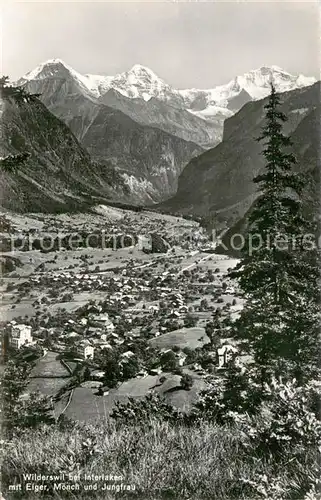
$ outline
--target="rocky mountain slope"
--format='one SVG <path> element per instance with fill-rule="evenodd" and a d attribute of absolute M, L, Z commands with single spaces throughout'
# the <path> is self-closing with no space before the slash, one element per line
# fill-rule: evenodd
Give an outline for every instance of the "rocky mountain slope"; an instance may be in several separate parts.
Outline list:
<path fill-rule="evenodd" d="M 95 202 L 121 199 L 125 200 L 128 192 L 123 180 L 110 164 L 99 164 L 92 161 L 87 151 L 82 147 L 66 125 L 52 114 L 48 110 L 38 99 L 27 100 L 23 99 L 18 102 L 6 88 L 0 88 L 0 131 L 1 135 L 0 154 L 2 158 L 8 155 L 16 155 L 20 153 L 28 153 L 28 159 L 16 168 L 9 170 L 2 165 L 0 171 L 0 180 L 1 206 L 16 211 L 37 211 L 46 212 L 70 210 L 83 208 Z"/>
<path fill-rule="evenodd" d="M 84 77 L 79 77 L 70 69 L 59 61 L 54 63 L 45 65 L 40 72 L 31 74 L 31 79 L 24 81 L 20 81 L 29 92 L 42 94 L 40 98 L 50 111 L 63 120 L 94 159 L 100 162 L 108 162 L 121 174 L 131 193 L 129 201 L 139 204 L 156 202 L 165 199 L 176 192 L 178 176 L 190 159 L 203 151 L 201 147 L 193 143 L 172 135 L 158 128 L 140 124 L 118 109 L 112 108 L 99 101 L 97 96 L 84 85 Z"/>
<path fill-rule="evenodd" d="M 119 110 L 129 116 L 138 123 L 160 129 L 188 141 L 191 141 L 206 148 L 221 141 L 222 133 L 222 128 L 225 117 L 226 118 L 225 114 L 217 115 L 216 119 L 212 121 L 206 121 L 202 118 L 189 112 L 187 109 L 175 107 L 155 97 L 153 97 L 147 101 L 140 98 L 130 98 L 122 94 L 114 89 L 110 89 L 98 100 L 108 106 Z"/>
<path fill-rule="evenodd" d="M 75 134 L 81 136 L 81 142 L 87 149 L 93 158 L 99 161 L 109 161 L 122 176 L 129 187 L 131 192 L 131 202 L 139 204 L 143 203 L 148 204 L 165 199 L 176 192 L 178 178 L 184 167 L 190 159 L 203 151 L 203 149 L 191 142 L 185 141 L 156 128 L 139 125 L 126 115 L 114 109 L 103 106 L 99 106 L 89 126 L 85 131 L 82 126 L 82 117 L 77 117 L 72 120 L 68 124 Z"/>
<path fill-rule="evenodd" d="M 225 121 L 223 140 L 219 145 L 194 159 L 187 165 L 179 179 L 177 194 L 158 207 L 165 211 L 194 214 L 206 218 L 213 227 L 231 227 L 245 215 L 257 197 L 256 186 L 251 180 L 264 168 L 264 158 L 260 154 L 263 146 L 255 140 L 259 135 L 265 119 L 264 106 L 267 99 L 247 103 L 236 115 Z M 306 174 L 308 184 L 304 197 L 304 201 L 307 209 L 317 211 L 320 195 L 320 86 L 320 81 L 312 86 L 282 93 L 282 109 L 289 118 L 285 130 L 294 143 L 294 152 L 297 158 L 297 169 Z"/>

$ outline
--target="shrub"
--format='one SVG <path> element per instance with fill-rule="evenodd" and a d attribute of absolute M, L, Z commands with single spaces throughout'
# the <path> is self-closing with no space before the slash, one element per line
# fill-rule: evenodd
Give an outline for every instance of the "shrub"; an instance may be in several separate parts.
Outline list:
<path fill-rule="evenodd" d="M 187 328 L 195 327 L 196 326 L 198 321 L 197 317 L 193 315 L 190 313 L 188 313 L 184 319 L 184 326 Z"/>
<path fill-rule="evenodd" d="M 266 400 L 265 405 L 264 418 L 254 418 L 244 415 L 235 419 L 243 433 L 251 437 L 252 445 L 255 446 L 258 452 L 263 453 L 271 452 L 278 455 L 284 455 L 285 451 L 285 444 L 291 445 L 291 458 L 306 454 L 308 449 L 314 449 L 321 446 L 321 422 L 317 415 L 317 411 L 316 402 L 318 398 L 318 388 L 312 383 L 302 386 L 298 386 L 295 380 L 285 383 L 280 379 L 273 378 L 270 384 L 265 384 L 263 396 Z"/>
<path fill-rule="evenodd" d="M 183 374 L 181 378 L 180 384 L 181 388 L 185 390 L 189 390 L 192 388 L 194 381 L 191 375 L 187 374 Z"/>
<path fill-rule="evenodd" d="M 3 432 L 9 436 L 12 432 L 19 431 L 26 428 L 35 427 L 42 423 L 50 424 L 54 422 L 52 415 L 52 404 L 49 398 L 38 393 L 33 393 L 25 395 L 28 379 L 32 364 L 27 362 L 20 361 L 18 356 L 15 361 L 10 360 L 6 365 L 1 381 L 2 385 L 2 397 L 4 408 L 2 419 Z"/>
<path fill-rule="evenodd" d="M 210 389 L 202 391 L 200 395 L 199 399 L 193 408 L 192 413 L 195 419 L 203 420 L 213 422 L 220 420 L 220 414 L 224 409 L 224 405 L 222 401 L 222 396 L 224 383 L 222 379 L 218 379 L 215 383 Z"/>
<path fill-rule="evenodd" d="M 208 300 L 204 298 L 204 299 L 201 300 L 200 304 L 201 310 L 207 310 L 209 306 Z"/>
<path fill-rule="evenodd" d="M 164 370 L 171 371 L 175 370 L 177 367 L 177 362 L 176 357 L 173 351 L 170 350 L 161 354 L 160 358 L 160 362 Z"/>
<path fill-rule="evenodd" d="M 122 424 L 120 425 L 135 424 L 143 422 L 147 422 L 152 419 L 175 422 L 181 417 L 180 413 L 171 406 L 167 404 L 163 398 L 158 394 L 151 394 L 140 400 L 129 397 L 127 403 L 116 402 L 110 417 Z"/>

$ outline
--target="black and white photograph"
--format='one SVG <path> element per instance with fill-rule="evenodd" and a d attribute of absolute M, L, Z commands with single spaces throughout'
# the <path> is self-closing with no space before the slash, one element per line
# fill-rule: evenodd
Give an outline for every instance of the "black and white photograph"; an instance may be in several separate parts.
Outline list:
<path fill-rule="evenodd" d="M 321 281 L 320 270 L 321 228 L 320 197 L 321 143 L 320 4 L 316 1 L 53 1 L 3 0 L 1 8 L 0 137 L 0 321 L 1 325 L 0 388 L 0 500 L 78 499 L 118 500 L 321 500 Z"/>

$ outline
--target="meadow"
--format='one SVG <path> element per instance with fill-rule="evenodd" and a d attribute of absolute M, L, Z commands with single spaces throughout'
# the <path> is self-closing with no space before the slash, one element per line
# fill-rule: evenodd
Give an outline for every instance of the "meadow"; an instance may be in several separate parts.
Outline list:
<path fill-rule="evenodd" d="M 180 387 L 181 376 L 168 372 L 164 372 L 160 375 L 148 375 L 144 377 L 138 377 L 130 379 L 120 384 L 119 387 L 110 389 L 104 396 L 97 396 L 97 388 L 93 388 L 89 387 L 84 384 L 74 389 L 70 403 L 66 409 L 65 416 L 74 420 L 82 422 L 90 423 L 108 418 L 113 409 L 116 402 L 126 403 L 129 396 L 138 400 L 144 398 L 152 391 L 161 395 L 165 398 L 165 401 L 181 411 L 189 411 L 198 398 L 199 393 L 208 386 L 203 378 L 192 371 L 184 367 L 183 372 L 192 376 L 193 380 L 193 385 L 189 391 L 185 390 Z"/>
<path fill-rule="evenodd" d="M 173 346 L 177 346 L 181 349 L 188 347 L 194 349 L 198 347 L 201 347 L 205 344 L 211 342 L 205 333 L 205 329 L 201 327 L 193 327 L 191 328 L 183 328 L 166 333 L 155 338 L 150 341 L 150 343 L 153 347 L 157 347 L 161 349 L 167 348 L 169 349 L 173 347 Z"/>

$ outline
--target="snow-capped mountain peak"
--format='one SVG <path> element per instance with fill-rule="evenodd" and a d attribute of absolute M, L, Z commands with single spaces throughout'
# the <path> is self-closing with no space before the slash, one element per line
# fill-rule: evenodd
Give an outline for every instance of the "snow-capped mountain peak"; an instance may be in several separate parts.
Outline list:
<path fill-rule="evenodd" d="M 127 72 L 130 73 L 136 74 L 138 75 L 147 74 L 153 77 L 154 77 L 158 78 L 156 74 L 149 68 L 140 64 L 136 64 Z"/>
<path fill-rule="evenodd" d="M 142 98 L 146 101 L 150 100 L 153 97 L 157 97 L 161 99 L 166 99 L 166 94 L 178 93 L 174 89 L 158 76 L 150 69 L 140 64 L 135 64 L 130 70 L 119 74 L 114 77 L 111 86 L 119 92 L 128 97 L 138 98 Z"/>
<path fill-rule="evenodd" d="M 312 85 L 317 81 L 315 77 L 309 77 L 305 76 L 302 74 L 301 74 L 297 77 L 296 82 L 296 84 L 298 88 L 300 88 Z"/>
<path fill-rule="evenodd" d="M 42 63 L 33 70 L 29 72 L 21 78 L 25 80 L 42 79 L 54 75 L 63 69 L 75 71 L 60 59 L 56 58 L 57 59 L 51 59 L 46 61 Z"/>
<path fill-rule="evenodd" d="M 282 92 L 288 91 L 314 84 L 316 79 L 312 77 L 305 77 L 302 75 L 292 75 L 278 66 L 274 65 L 270 66 L 265 65 L 236 77 L 226 84 L 217 86 L 211 89 L 204 90 L 190 89 L 181 90 L 180 92 L 189 108 L 196 114 L 201 117 L 205 117 L 216 116 L 218 109 L 223 110 L 236 109 L 249 100 L 257 100 L 266 97 L 270 92 L 270 84 L 273 83 L 277 91 Z M 195 103 L 198 104 L 195 111 Z"/>
<path fill-rule="evenodd" d="M 76 82 L 81 89 L 83 93 L 89 96 L 98 98 L 101 94 L 100 87 L 102 87 L 105 93 L 106 81 L 109 77 L 94 75 L 83 75 L 75 70 L 61 59 L 57 58 L 53 59 L 50 59 L 42 63 L 33 70 L 24 75 L 18 82 L 18 84 L 22 84 L 28 81 L 49 79 L 62 78 L 70 78 Z"/>
<path fill-rule="evenodd" d="M 269 94 L 271 82 L 273 83 L 277 91 L 282 92 L 288 91 L 306 85 L 305 81 L 297 75 L 293 75 L 279 67 L 274 65 L 272 66 L 263 66 L 257 69 L 236 77 L 235 80 L 240 89 L 244 89 L 254 99 L 260 99 L 265 97 Z M 316 80 L 313 78 L 308 80 L 313 84 Z"/>
<path fill-rule="evenodd" d="M 246 87 L 250 87 L 253 86 L 257 87 L 270 88 L 270 84 L 273 83 L 277 86 L 283 82 L 287 82 L 292 81 L 294 77 L 289 73 L 283 70 L 277 66 L 263 66 L 255 70 L 248 72 L 241 76 L 237 76 L 235 79 L 241 87 L 247 90 Z"/>

